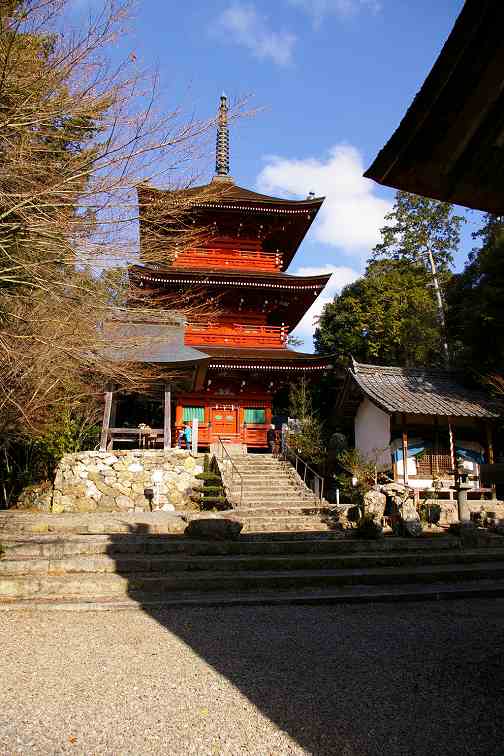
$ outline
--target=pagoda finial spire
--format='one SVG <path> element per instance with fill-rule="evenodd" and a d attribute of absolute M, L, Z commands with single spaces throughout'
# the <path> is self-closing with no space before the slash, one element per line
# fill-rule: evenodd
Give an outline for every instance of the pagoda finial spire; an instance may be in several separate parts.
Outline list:
<path fill-rule="evenodd" d="M 217 138 L 216 145 L 216 177 L 226 178 L 231 180 L 229 174 L 230 167 L 229 164 L 229 140 L 228 117 L 228 102 L 227 97 L 224 92 L 220 98 L 220 102 L 218 118 Z"/>

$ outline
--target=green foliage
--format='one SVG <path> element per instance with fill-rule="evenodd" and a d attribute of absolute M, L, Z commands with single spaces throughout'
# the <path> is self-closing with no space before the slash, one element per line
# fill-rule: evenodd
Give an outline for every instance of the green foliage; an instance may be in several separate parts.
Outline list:
<path fill-rule="evenodd" d="M 422 265 L 413 265 L 397 260 L 383 260 L 370 263 L 363 277 L 345 287 L 339 295 L 323 309 L 315 335 L 315 346 L 318 353 L 333 354 L 338 362 L 348 365 L 353 356 L 358 362 L 404 366 L 420 366 L 442 364 L 442 337 L 435 300 L 431 287 L 431 276 Z"/>
<path fill-rule="evenodd" d="M 355 449 L 346 449 L 337 455 L 337 463 L 341 471 L 335 475 L 336 484 L 340 491 L 340 500 L 345 503 L 349 503 L 360 508 L 363 512 L 364 500 L 364 495 L 375 485 L 375 465 L 365 459 L 359 451 Z M 353 479 L 356 481 L 354 486 Z"/>
<path fill-rule="evenodd" d="M 5 446 L 1 449 L 0 466 L 0 506 L 5 508 L 12 505 L 23 488 L 53 477 L 55 467 L 64 454 L 94 448 L 99 440 L 100 427 L 93 413 L 80 411 L 76 409 L 63 408 L 52 413 L 42 433 L 32 438 L 21 437 Z"/>
<path fill-rule="evenodd" d="M 385 218 L 387 225 L 381 229 L 382 240 L 373 250 L 372 259 L 389 259 L 406 262 L 413 265 L 424 265 L 426 252 L 431 251 L 438 271 L 447 271 L 453 263 L 453 255 L 460 243 L 460 229 L 465 220 L 462 216 L 455 215 L 452 204 L 429 199 L 405 192 L 397 191 L 393 209 Z"/>
<path fill-rule="evenodd" d="M 481 246 L 472 250 L 464 271 L 454 277 L 447 291 L 448 312 L 447 319 L 449 334 L 456 362 L 462 366 L 480 374 L 504 371 L 504 322 L 503 313 L 504 291 L 504 218 L 490 215 L 486 215 L 484 226 L 472 236 L 481 242 Z"/>
<path fill-rule="evenodd" d="M 323 462 L 327 453 L 323 443 L 322 424 L 313 406 L 313 401 L 310 389 L 306 379 L 302 378 L 298 383 L 291 384 L 289 396 L 290 404 L 290 414 L 300 422 L 300 431 L 296 433 L 290 432 L 288 442 L 290 446 L 303 460 L 316 464 Z"/>
<path fill-rule="evenodd" d="M 51 422 L 45 428 L 43 433 L 37 441 L 39 450 L 56 464 L 64 454 L 77 452 L 82 450 L 95 448 L 99 440 L 100 428 L 99 424 L 68 408 L 64 408 L 55 413 Z"/>

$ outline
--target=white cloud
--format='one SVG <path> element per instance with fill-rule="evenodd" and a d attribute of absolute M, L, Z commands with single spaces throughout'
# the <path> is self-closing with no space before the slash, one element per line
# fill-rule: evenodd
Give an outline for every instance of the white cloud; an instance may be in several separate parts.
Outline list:
<path fill-rule="evenodd" d="M 377 196 L 373 182 L 362 177 L 364 169 L 361 155 L 355 147 L 341 144 L 331 148 L 327 161 L 315 158 L 291 159 L 274 156 L 266 158 L 267 163 L 258 176 L 257 182 L 259 190 L 268 193 L 286 194 L 295 197 L 306 197 L 311 190 L 318 196 L 325 195 L 326 199 L 319 213 L 310 237 L 337 248 L 342 252 L 362 259 L 380 239 L 379 229 L 384 226 L 384 217 L 391 209 L 391 203 Z"/>
<path fill-rule="evenodd" d="M 267 16 L 260 15 L 255 6 L 250 3 L 235 2 L 224 10 L 219 19 L 219 26 L 226 34 L 229 41 L 248 48 L 256 58 L 261 60 L 268 59 L 279 65 L 284 66 L 291 63 L 293 48 L 297 39 L 295 35 L 285 30 L 275 31 L 269 27 Z"/>
<path fill-rule="evenodd" d="M 380 11 L 382 6 L 380 0 L 288 0 L 289 4 L 299 7 L 309 14 L 313 19 L 315 26 L 319 25 L 326 16 L 332 14 L 341 17 L 348 17 L 356 14 L 361 11 L 369 11 L 376 13 Z"/>
<path fill-rule="evenodd" d="M 296 275 L 305 276 L 310 276 L 331 273 L 331 277 L 326 287 L 323 292 L 309 309 L 291 335 L 303 340 L 303 346 L 298 348 L 308 351 L 313 351 L 313 333 L 317 324 L 317 319 L 320 315 L 325 304 L 331 302 L 336 294 L 345 286 L 358 278 L 361 274 L 356 270 L 349 267 L 328 264 L 318 267 L 301 267 L 296 270 Z"/>

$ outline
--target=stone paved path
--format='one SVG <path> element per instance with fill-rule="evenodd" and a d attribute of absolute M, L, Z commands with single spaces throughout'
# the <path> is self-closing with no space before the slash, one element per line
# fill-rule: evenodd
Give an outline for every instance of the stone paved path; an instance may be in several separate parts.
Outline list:
<path fill-rule="evenodd" d="M 135 755 L 152 754 L 253 754 L 259 756 L 290 754 L 420 756 L 503 756 L 504 695 L 504 599 L 453 602 L 322 607 L 280 607 L 99 612 L 8 612 L 0 615 L 2 650 L 0 661 L 0 755 L 37 754 Z"/>

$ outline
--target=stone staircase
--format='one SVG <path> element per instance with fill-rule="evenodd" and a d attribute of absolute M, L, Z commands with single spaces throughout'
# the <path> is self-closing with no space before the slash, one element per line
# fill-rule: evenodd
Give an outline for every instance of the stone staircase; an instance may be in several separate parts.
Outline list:
<path fill-rule="evenodd" d="M 290 464 L 272 457 L 268 454 L 250 454 L 233 455 L 232 464 L 228 461 L 224 460 L 219 463 L 228 499 L 234 506 L 233 515 L 243 522 L 245 532 L 282 531 L 327 531 L 331 529 L 328 515 L 331 509 L 325 501 L 318 498 L 306 485 Z"/>
<path fill-rule="evenodd" d="M 245 534 L 235 541 L 192 540 L 180 534 L 161 532 L 160 518 L 153 518 L 157 532 L 151 532 L 147 514 L 143 523 L 136 525 L 109 519 L 101 532 L 75 532 L 66 532 L 61 524 L 58 532 L 35 533 L 17 532 L 12 527 L 0 534 L 4 554 L 0 562 L 0 609 L 39 606 L 48 607 L 105 608 L 143 605 L 207 605 L 283 603 L 330 603 L 334 602 L 492 595 L 504 595 L 504 538 L 483 532 L 476 545 L 467 546 L 457 537 L 447 534 L 410 539 L 388 536 L 378 541 L 368 542 L 334 532 L 284 532 Z"/>

